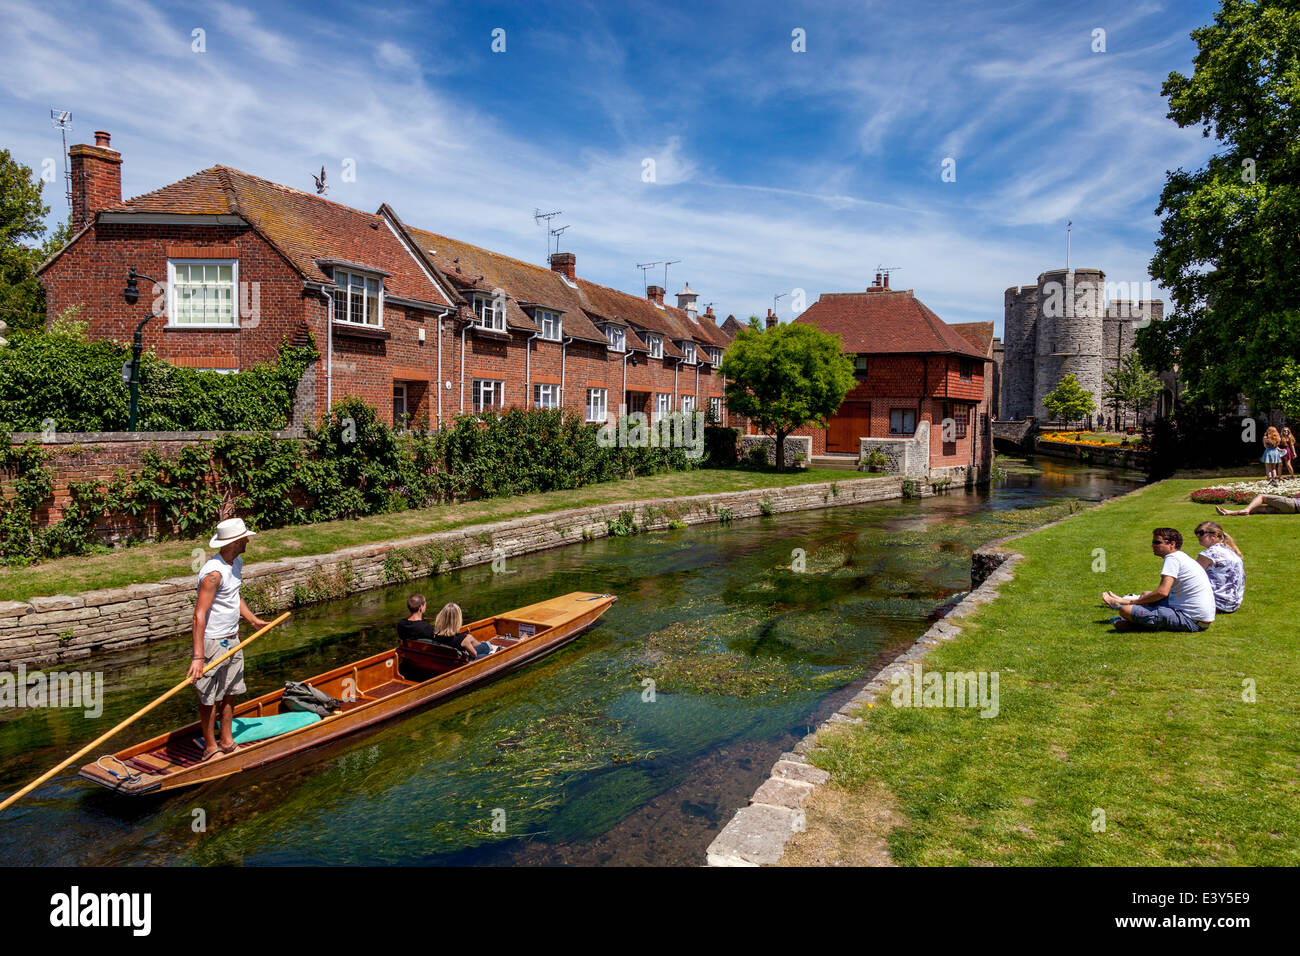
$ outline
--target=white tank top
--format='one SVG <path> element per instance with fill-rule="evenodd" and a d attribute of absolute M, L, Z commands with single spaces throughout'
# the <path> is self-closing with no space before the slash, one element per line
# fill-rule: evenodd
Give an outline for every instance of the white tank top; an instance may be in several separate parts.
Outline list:
<path fill-rule="evenodd" d="M 220 639 L 236 634 L 238 630 L 240 599 L 240 588 L 242 581 L 242 555 L 237 557 L 232 564 L 227 564 L 219 553 L 212 556 L 203 566 L 197 577 L 200 585 L 205 577 L 216 571 L 222 576 L 205 623 L 204 639 Z"/>

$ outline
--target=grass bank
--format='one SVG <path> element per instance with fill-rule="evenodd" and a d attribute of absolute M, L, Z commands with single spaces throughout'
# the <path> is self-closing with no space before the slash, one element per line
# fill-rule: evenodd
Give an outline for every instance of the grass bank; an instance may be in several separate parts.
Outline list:
<path fill-rule="evenodd" d="M 789 486 L 828 481 L 845 481 L 864 476 L 840 470 L 811 469 L 782 473 L 718 469 L 701 469 L 590 485 L 576 489 L 429 507 L 357 519 L 286 527 L 259 532 L 246 557 L 253 562 L 329 553 L 343 548 L 386 541 L 530 515 L 615 503 Z M 0 568 L 0 600 L 24 600 L 34 596 L 74 593 L 164 579 L 188 572 L 196 548 L 207 551 L 207 536 L 200 539 L 180 540 L 138 546 L 99 555 L 64 558 L 26 567 Z"/>
<path fill-rule="evenodd" d="M 826 792 L 813 796 L 806 833 L 797 835 L 786 854 L 787 863 L 837 863 L 870 858 L 879 847 L 902 865 L 1295 865 L 1300 862 L 1300 828 L 1295 810 L 1300 792 L 1300 647 L 1293 599 L 1296 516 L 1256 516 L 1220 519 L 1246 554 L 1247 590 L 1243 608 L 1198 634 L 1115 632 L 1098 595 L 1145 590 L 1158 582 L 1159 562 L 1150 552 L 1150 528 L 1167 525 L 1183 531 L 1187 553 L 1196 555 L 1195 524 L 1216 517 L 1213 508 L 1186 499 L 1203 479 L 1166 481 L 1016 540 L 1011 546 L 1025 556 L 996 600 L 962 623 L 962 634 L 924 658 L 923 671 L 999 672 L 1000 705 L 996 717 L 981 718 L 977 709 L 893 707 L 884 694 L 873 708 L 858 711 L 865 722 L 820 734 L 814 762 L 833 774 Z"/>

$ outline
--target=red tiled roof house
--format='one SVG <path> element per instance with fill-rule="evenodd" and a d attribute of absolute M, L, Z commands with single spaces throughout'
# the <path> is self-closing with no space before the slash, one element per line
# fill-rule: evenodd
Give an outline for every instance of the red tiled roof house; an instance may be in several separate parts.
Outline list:
<path fill-rule="evenodd" d="M 808 428 L 797 433 L 812 437 L 812 453 L 828 465 L 841 456 L 852 462 L 879 446 L 897 463 L 899 449 L 912 440 L 917 453 L 908 472 L 933 479 L 948 477 L 965 484 L 986 481 L 991 464 L 986 377 L 991 341 L 982 345 L 983 329 L 956 329 L 946 324 L 910 291 L 892 290 L 877 276 L 877 284 L 864 292 L 823 294 L 794 321 L 840 336 L 843 351 L 853 359 L 857 382 L 824 428 Z"/>

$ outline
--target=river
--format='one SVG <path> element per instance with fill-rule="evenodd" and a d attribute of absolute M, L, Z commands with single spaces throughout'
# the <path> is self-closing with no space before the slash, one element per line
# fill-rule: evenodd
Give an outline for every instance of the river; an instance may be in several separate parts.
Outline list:
<path fill-rule="evenodd" d="M 303 609 L 247 652 L 250 697 L 389 647 L 408 594 L 419 589 L 433 610 L 454 599 L 471 620 L 575 590 L 616 593 L 620 598 L 597 627 L 554 655 L 495 683 L 275 766 L 177 793 L 126 799 L 100 789 L 67 771 L 0 815 L 0 852 L 10 865 L 559 864 L 700 865 L 707 845 L 760 783 L 775 759 L 853 693 L 852 682 L 917 639 L 941 607 L 968 588 L 972 548 L 1066 512 L 1070 500 L 1095 501 L 1133 489 L 1142 477 L 1040 458 L 1011 472 L 992 490 L 817 511 L 595 541 L 509 560 L 503 572 L 480 566 Z M 176 683 L 189 663 L 189 640 L 179 639 L 63 667 L 104 673 L 104 713 L 92 720 L 71 709 L 0 709 L 0 793 L 11 792 Z M 147 715 L 113 741 L 113 750 L 192 720 L 193 696 L 186 691 Z"/>

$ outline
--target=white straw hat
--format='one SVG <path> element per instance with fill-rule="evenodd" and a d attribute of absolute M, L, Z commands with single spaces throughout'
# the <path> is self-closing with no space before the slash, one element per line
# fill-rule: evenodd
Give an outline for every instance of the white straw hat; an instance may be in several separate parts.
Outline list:
<path fill-rule="evenodd" d="M 255 532 L 247 529 L 243 520 L 237 517 L 221 521 L 217 526 L 216 533 L 209 541 L 209 548 L 218 549 L 247 537 L 255 536 Z"/>

